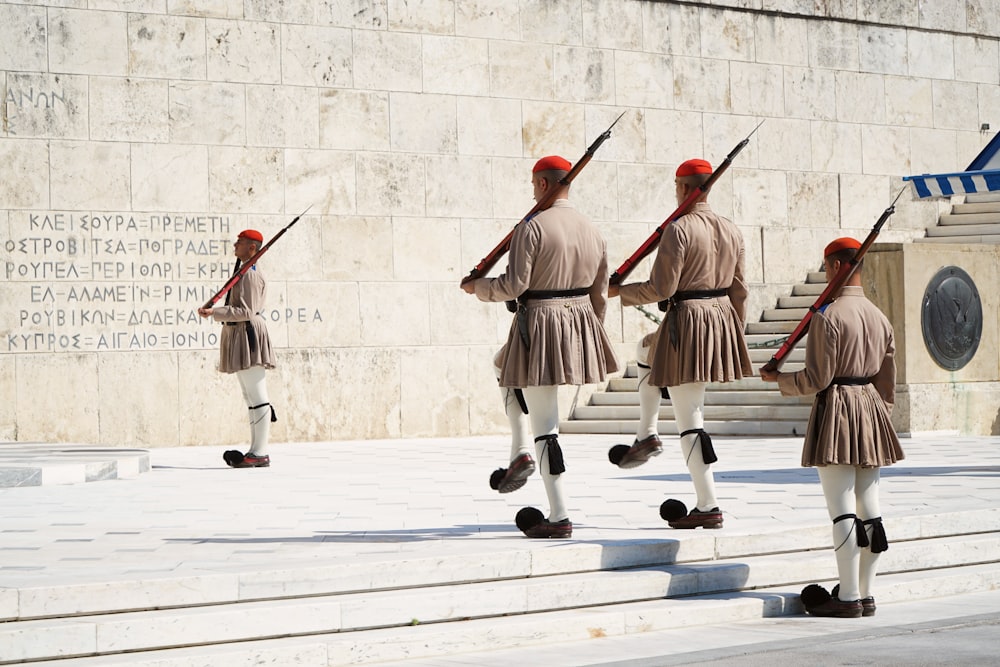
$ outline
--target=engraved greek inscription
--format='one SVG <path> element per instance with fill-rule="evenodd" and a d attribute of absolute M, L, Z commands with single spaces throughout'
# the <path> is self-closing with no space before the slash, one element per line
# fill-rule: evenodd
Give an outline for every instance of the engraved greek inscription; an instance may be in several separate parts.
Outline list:
<path fill-rule="evenodd" d="M 197 311 L 233 273 L 232 233 L 246 223 L 241 218 L 219 215 L 70 210 L 66 211 L 25 211 L 10 215 L 9 238 L 0 238 L 0 281 L 8 280 L 11 329 L 0 334 L 0 352 L 27 353 L 90 350 L 210 349 L 219 346 L 220 324 L 197 315 Z M 261 313 L 268 322 L 277 325 L 312 326 L 325 320 L 318 309 L 285 302 Z M 62 101 L 39 95 L 36 89 L 29 99 L 41 107 Z"/>
<path fill-rule="evenodd" d="M 52 90 L 47 92 L 42 90 L 36 91 L 33 86 L 26 89 L 17 89 L 9 88 L 7 92 L 6 101 L 8 105 L 12 105 L 18 109 L 32 108 L 35 109 L 54 109 L 58 101 L 64 106 L 66 106 L 65 91 L 59 92 Z"/>

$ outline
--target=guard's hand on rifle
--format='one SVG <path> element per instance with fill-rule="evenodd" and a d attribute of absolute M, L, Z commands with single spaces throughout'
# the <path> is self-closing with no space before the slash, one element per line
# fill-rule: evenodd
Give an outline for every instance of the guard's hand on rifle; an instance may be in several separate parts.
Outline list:
<path fill-rule="evenodd" d="M 206 308 L 202 307 L 197 310 L 198 313 L 201 317 L 206 318 L 210 317 L 212 315 L 214 308 Z"/>
<path fill-rule="evenodd" d="M 759 373 L 763 381 L 770 382 L 777 382 L 781 371 L 775 370 L 769 370 L 761 366 Z"/>
<path fill-rule="evenodd" d="M 470 280 L 466 282 L 460 284 L 461 287 L 466 293 L 471 294 L 475 294 L 475 280 Z"/>
<path fill-rule="evenodd" d="M 609 298 L 614 298 L 620 296 L 620 286 L 616 284 L 609 284 L 608 295 Z"/>

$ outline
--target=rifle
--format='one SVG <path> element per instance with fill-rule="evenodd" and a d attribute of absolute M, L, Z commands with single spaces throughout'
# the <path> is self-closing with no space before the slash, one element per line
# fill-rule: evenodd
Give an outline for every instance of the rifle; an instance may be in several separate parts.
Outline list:
<path fill-rule="evenodd" d="M 763 370 L 772 371 L 777 370 L 785 358 L 807 331 L 810 322 L 814 314 L 822 309 L 853 275 L 863 257 L 874 242 L 884 224 L 895 211 L 895 204 L 906 188 L 904 187 L 888 207 L 883 212 L 854 256 L 850 261 L 842 265 L 838 272 L 828 283 L 826 287 L 814 303 L 810 306 L 802 320 L 779 348 L 769 361 L 763 366 Z"/>
<path fill-rule="evenodd" d="M 217 292 L 204 304 L 203 308 L 211 308 L 228 292 L 233 288 L 236 284 L 253 266 L 266 251 L 311 208 L 311 205 L 297 216 L 274 236 L 271 239 L 268 243 L 263 246 L 246 262 L 239 266 L 232 276 L 227 281 L 218 292 Z"/>
<path fill-rule="evenodd" d="M 696 200 L 703 196 L 717 180 L 728 168 L 732 161 L 748 143 L 750 139 L 764 121 L 762 120 L 727 156 L 723 162 L 715 169 L 706 182 L 693 191 L 656 229 L 653 234 L 609 277 L 609 285 L 620 285 L 637 264 L 656 248 L 664 230 L 668 224 L 685 215 Z"/>
<path fill-rule="evenodd" d="M 496 247 L 474 267 L 466 277 L 462 279 L 461 284 L 463 285 L 470 281 L 484 276 L 499 260 L 509 249 L 514 230 L 512 229 Z M 600 145 L 610 137 L 611 130 L 625 113 L 624 110 L 618 117 L 587 149 L 585 153 L 564 177 L 559 181 L 559 185 L 564 187 L 569 185 L 578 174 L 589 162 Z M 550 207 L 561 187 L 554 187 L 547 192 L 517 224 L 530 220 L 537 213 Z"/>

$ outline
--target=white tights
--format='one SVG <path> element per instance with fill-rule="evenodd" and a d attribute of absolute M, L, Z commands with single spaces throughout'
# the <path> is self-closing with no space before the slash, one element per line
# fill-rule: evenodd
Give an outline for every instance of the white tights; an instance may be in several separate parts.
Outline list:
<path fill-rule="evenodd" d="M 240 387 L 249 410 L 249 417 L 251 428 L 251 444 L 247 453 L 262 456 L 267 455 L 269 431 L 272 413 L 266 386 L 265 369 L 262 365 L 253 367 L 236 372 Z M 262 406 L 256 408 L 251 406 Z"/>
<path fill-rule="evenodd" d="M 864 468 L 847 465 L 828 465 L 817 468 L 831 520 L 846 514 L 856 514 L 862 521 L 881 517 L 878 492 L 880 468 Z M 846 519 L 833 524 L 832 529 L 840 589 L 839 598 L 847 602 L 870 596 L 879 554 L 858 546 L 855 531 L 855 521 Z M 869 525 L 866 529 L 870 537 L 874 527 Z"/>
<path fill-rule="evenodd" d="M 533 432 L 535 439 L 548 435 L 558 434 L 559 415 L 558 404 L 558 387 L 554 386 L 523 387 L 522 392 L 529 411 L 528 415 L 524 414 L 516 398 L 514 388 L 501 387 L 500 389 L 512 434 L 510 457 L 511 462 L 520 454 L 529 452 L 528 446 Z M 569 517 L 562 485 L 562 474 L 554 475 L 550 474 L 545 441 L 535 440 L 536 463 L 543 480 L 550 507 L 549 521 L 555 522 Z M 499 380 L 500 369 L 495 364 L 494 369 Z"/>
<path fill-rule="evenodd" d="M 699 434 L 693 433 L 681 438 L 681 449 L 697 495 L 697 509 L 704 511 L 718 507 L 713 475 L 709 464 L 703 462 Z M 701 429 L 704 425 L 704 399 L 707 383 L 689 383 L 668 388 L 675 415 L 675 422 L 678 434 L 693 429 Z M 640 342 L 637 348 L 637 359 L 640 364 L 639 375 L 640 418 L 635 439 L 640 440 L 657 433 L 657 423 L 661 398 L 660 388 L 649 385 L 648 379 L 651 371 L 647 364 L 649 348 Z"/>

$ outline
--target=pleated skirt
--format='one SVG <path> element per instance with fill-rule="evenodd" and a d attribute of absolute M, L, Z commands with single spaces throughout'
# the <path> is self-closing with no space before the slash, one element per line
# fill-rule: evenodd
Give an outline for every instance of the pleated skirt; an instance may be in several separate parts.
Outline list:
<path fill-rule="evenodd" d="M 650 384 L 661 388 L 695 382 L 731 382 L 753 374 L 743 326 L 728 297 L 684 301 L 667 313 L 657 331 L 649 335 L 644 342 L 651 347 L 649 357 L 651 368 Z M 677 344 L 671 342 L 671 316 L 676 318 Z"/>
<path fill-rule="evenodd" d="M 872 386 L 835 385 L 816 397 L 807 427 L 802 456 L 802 466 L 849 465 L 869 468 L 887 466 L 903 459 L 904 454 L 897 436 L 892 426 L 890 415 L 882 398 Z"/>
<path fill-rule="evenodd" d="M 504 387 L 516 387 L 590 384 L 604 381 L 608 374 L 616 372 L 619 366 L 610 341 L 587 296 L 527 301 L 527 331 L 530 344 L 526 346 L 518 329 L 517 316 L 513 320 L 506 345 L 500 352 L 499 361 L 501 370 L 500 385 Z"/>
<path fill-rule="evenodd" d="M 233 373 L 258 365 L 270 369 L 275 368 L 275 358 L 264 319 L 258 315 L 247 322 L 240 322 L 233 326 L 223 325 L 220 337 L 220 354 L 219 371 L 225 373 Z"/>

